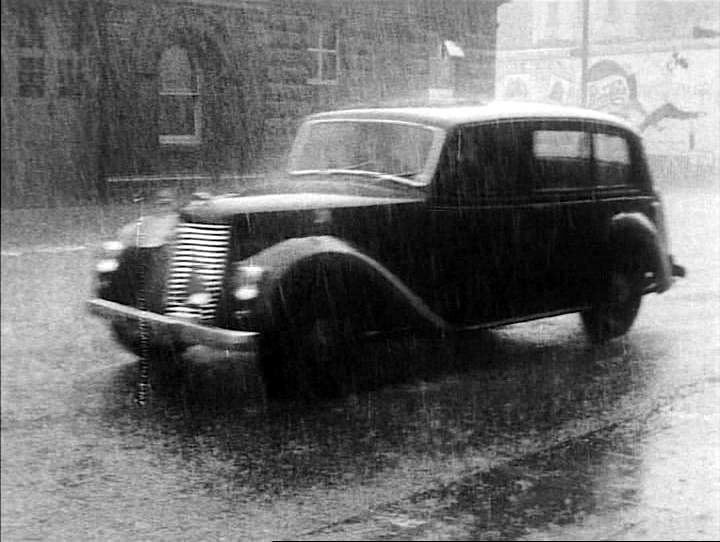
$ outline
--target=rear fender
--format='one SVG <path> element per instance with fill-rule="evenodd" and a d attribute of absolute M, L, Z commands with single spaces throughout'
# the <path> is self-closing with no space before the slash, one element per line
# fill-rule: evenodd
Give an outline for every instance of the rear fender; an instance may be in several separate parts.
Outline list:
<path fill-rule="evenodd" d="M 256 307 L 263 312 L 266 319 L 274 314 L 283 295 L 283 289 L 301 287 L 295 279 L 305 271 L 322 266 L 333 271 L 345 274 L 348 279 L 344 283 L 357 292 L 371 291 L 391 311 L 397 310 L 398 317 L 403 313 L 410 318 L 409 325 L 427 325 L 442 329 L 448 326 L 444 320 L 437 315 L 413 292 L 396 276 L 378 262 L 341 240 L 331 236 L 315 236 L 309 237 L 288 239 L 254 255 L 242 263 L 261 267 L 266 270 L 262 283 L 260 304 Z"/>
<path fill-rule="evenodd" d="M 661 233 L 649 218 L 641 213 L 620 213 L 611 218 L 610 233 L 610 249 L 615 252 L 620 251 L 624 257 L 632 256 L 636 257 L 640 254 L 643 259 L 642 264 L 655 275 L 655 292 L 661 293 L 669 289 L 672 283 L 672 271 L 670 259 L 663 241 Z"/>

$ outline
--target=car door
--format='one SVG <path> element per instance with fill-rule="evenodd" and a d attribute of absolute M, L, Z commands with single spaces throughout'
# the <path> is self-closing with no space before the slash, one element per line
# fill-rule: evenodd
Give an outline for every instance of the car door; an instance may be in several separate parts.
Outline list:
<path fill-rule="evenodd" d="M 446 317 L 459 323 L 484 323 L 516 318 L 525 312 L 525 293 L 533 270 L 529 262 L 535 258 L 526 252 L 534 247 L 525 243 L 522 233 L 527 225 L 522 203 L 527 196 L 523 191 L 521 179 L 525 175 L 527 139 L 524 126 L 513 121 L 460 126 L 449 135 L 433 187 L 429 208 L 433 245 L 434 308 Z"/>
<path fill-rule="evenodd" d="M 597 267 L 601 250 L 602 235 L 597 207 L 592 162 L 592 127 L 587 123 L 571 120 L 563 120 L 539 122 L 532 127 L 531 139 L 532 145 L 530 174 L 527 178 L 532 201 L 528 223 L 532 233 L 532 242 L 536 245 L 540 257 L 536 260 L 533 281 L 535 292 L 535 312 L 545 313 L 582 307 L 587 301 L 587 285 Z"/>

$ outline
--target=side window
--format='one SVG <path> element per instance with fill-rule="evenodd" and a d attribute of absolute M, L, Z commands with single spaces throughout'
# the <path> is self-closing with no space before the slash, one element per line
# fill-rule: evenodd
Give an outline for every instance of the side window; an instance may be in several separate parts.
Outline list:
<path fill-rule="evenodd" d="M 522 132 L 519 126 L 511 123 L 504 123 L 495 125 L 473 126 L 462 128 L 458 131 L 455 152 L 456 156 L 455 177 L 456 200 L 460 203 L 515 192 L 518 186 L 521 163 L 520 157 L 522 150 Z"/>
<path fill-rule="evenodd" d="M 542 190 L 570 189 L 587 188 L 591 184 L 590 134 L 580 130 L 534 130 L 533 135 L 533 156 L 534 162 L 533 175 L 535 188 Z"/>
<path fill-rule="evenodd" d="M 631 184 L 631 163 L 629 147 L 627 140 L 623 137 L 619 135 L 602 133 L 595 133 L 593 136 L 593 144 L 595 164 L 595 184 L 598 186 L 621 186 Z"/>

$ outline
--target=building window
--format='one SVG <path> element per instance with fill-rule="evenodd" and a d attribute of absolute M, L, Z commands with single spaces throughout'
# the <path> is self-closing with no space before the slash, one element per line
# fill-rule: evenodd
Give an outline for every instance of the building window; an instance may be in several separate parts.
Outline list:
<path fill-rule="evenodd" d="M 548 38 L 553 38 L 557 37 L 559 30 L 559 3 L 556 1 L 551 1 L 547 6 L 547 14 L 545 36 Z"/>
<path fill-rule="evenodd" d="M 534 163 L 532 169 L 535 179 L 535 187 L 542 190 L 561 190 L 582 188 L 592 178 L 590 173 L 591 155 L 590 133 L 574 130 L 536 130 L 533 134 L 533 147 Z"/>
<path fill-rule="evenodd" d="M 307 82 L 311 84 L 337 84 L 339 71 L 340 71 L 338 46 L 339 42 L 339 30 L 337 26 L 333 25 L 327 25 L 316 28 L 311 38 L 311 42 L 312 46 L 308 48 L 311 58 L 311 75 Z"/>
<path fill-rule="evenodd" d="M 605 22 L 617 22 L 619 18 L 619 6 L 617 0 L 607 0 L 605 14 Z"/>
<path fill-rule="evenodd" d="M 186 50 L 179 46 L 172 46 L 164 51 L 161 56 L 159 66 L 160 83 L 159 132 L 159 141 L 163 144 L 187 144 L 192 145 L 201 143 L 201 74 L 190 58 Z"/>
<path fill-rule="evenodd" d="M 45 45 L 44 33 L 42 21 L 42 14 L 40 6 L 31 4 L 19 4 L 17 10 L 17 26 L 16 43 L 18 48 L 32 48 L 43 49 Z"/>
<path fill-rule="evenodd" d="M 57 75 L 58 95 L 61 97 L 76 97 L 81 94 L 80 71 L 77 61 L 73 58 L 62 58 L 57 60 Z"/>
<path fill-rule="evenodd" d="M 18 96 L 23 97 L 38 98 L 43 96 L 45 91 L 45 69 L 43 57 L 20 57 L 18 60 Z"/>

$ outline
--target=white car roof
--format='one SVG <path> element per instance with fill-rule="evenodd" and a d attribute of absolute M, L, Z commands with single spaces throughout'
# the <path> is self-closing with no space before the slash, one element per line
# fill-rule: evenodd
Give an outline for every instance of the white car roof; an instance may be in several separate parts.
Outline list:
<path fill-rule="evenodd" d="M 529 119 L 582 120 L 613 125 L 637 133 L 634 127 L 622 118 L 593 110 L 575 107 L 538 103 L 512 101 L 503 103 L 499 101 L 484 105 L 444 105 L 401 107 L 381 107 L 350 109 L 332 111 L 310 115 L 309 120 L 371 119 L 378 120 L 384 119 L 419 123 L 448 128 L 458 125 L 502 120 Z"/>

